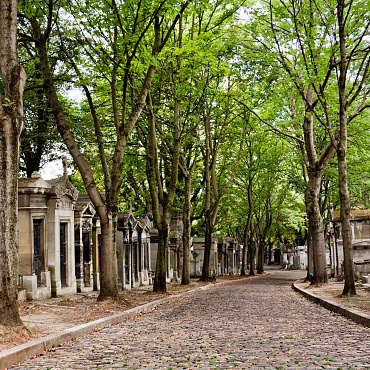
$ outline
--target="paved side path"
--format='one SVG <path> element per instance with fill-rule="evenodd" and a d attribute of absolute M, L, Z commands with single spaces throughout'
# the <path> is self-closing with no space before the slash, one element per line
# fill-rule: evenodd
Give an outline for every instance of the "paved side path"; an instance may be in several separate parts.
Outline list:
<path fill-rule="evenodd" d="M 64 345 L 51 352 L 22 364 L 13 369 L 115 369 L 119 368 L 140 369 L 226 369 L 234 368 L 245 369 L 370 369 L 370 330 L 332 313 L 302 298 L 292 291 L 290 282 L 301 275 L 296 272 L 273 270 L 270 275 L 256 278 L 245 282 L 217 287 L 162 306 L 148 313 Z"/>

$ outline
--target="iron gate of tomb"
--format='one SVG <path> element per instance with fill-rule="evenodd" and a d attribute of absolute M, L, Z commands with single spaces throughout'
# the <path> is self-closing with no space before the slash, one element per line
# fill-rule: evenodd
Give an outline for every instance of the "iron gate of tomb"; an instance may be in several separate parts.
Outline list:
<path fill-rule="evenodd" d="M 41 284 L 41 273 L 43 269 L 43 256 L 42 233 L 42 219 L 34 219 L 33 222 L 33 271 L 34 273 L 37 277 L 37 285 L 40 286 Z"/>
<path fill-rule="evenodd" d="M 83 253 L 84 273 L 84 284 L 86 287 L 90 287 L 91 283 L 90 269 L 91 263 L 91 256 L 90 237 L 90 233 L 88 232 L 84 232 L 82 237 L 83 243 Z"/>
<path fill-rule="evenodd" d="M 131 262 L 131 252 L 130 254 L 131 247 L 131 243 L 125 243 L 124 247 L 125 255 L 125 283 L 128 284 L 129 284 L 130 280 Z"/>
<path fill-rule="evenodd" d="M 67 227 L 67 223 L 60 223 L 60 259 L 61 279 L 61 283 L 62 287 L 63 287 L 67 286 L 66 277 L 67 263 L 66 244 L 66 240 L 67 234 L 66 236 Z"/>

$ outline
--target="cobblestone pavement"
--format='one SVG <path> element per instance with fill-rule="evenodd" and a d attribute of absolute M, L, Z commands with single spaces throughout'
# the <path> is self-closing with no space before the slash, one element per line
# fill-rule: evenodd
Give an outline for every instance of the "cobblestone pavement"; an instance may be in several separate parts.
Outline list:
<path fill-rule="evenodd" d="M 100 331 L 67 344 L 18 366 L 13 369 L 116 369 L 120 368 L 139 369 L 330 369 L 370 369 L 370 330 L 332 313 L 298 296 L 290 287 L 290 281 L 302 276 L 301 272 L 274 270 L 271 274 L 239 283 L 216 287 L 164 305 L 156 309 L 118 325 Z"/>

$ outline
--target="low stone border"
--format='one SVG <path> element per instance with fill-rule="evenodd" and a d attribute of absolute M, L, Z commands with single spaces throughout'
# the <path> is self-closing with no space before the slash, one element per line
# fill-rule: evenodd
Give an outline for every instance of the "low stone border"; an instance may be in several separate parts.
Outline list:
<path fill-rule="evenodd" d="M 169 296 L 122 312 L 108 317 L 103 318 L 84 324 L 73 327 L 60 332 L 36 339 L 0 352 L 0 369 L 5 369 L 19 363 L 48 351 L 65 343 L 96 331 L 122 322 L 141 313 L 146 312 L 170 301 L 184 297 L 199 291 L 206 290 L 215 286 L 225 285 L 233 283 L 240 282 L 251 279 L 251 277 L 238 279 L 210 284 L 193 289 L 174 295 Z"/>
<path fill-rule="evenodd" d="M 292 288 L 300 294 L 311 301 L 314 302 L 331 311 L 346 317 L 357 323 L 370 328 L 370 315 L 361 312 L 350 308 L 332 301 L 322 298 L 298 286 L 297 281 L 292 284 Z"/>

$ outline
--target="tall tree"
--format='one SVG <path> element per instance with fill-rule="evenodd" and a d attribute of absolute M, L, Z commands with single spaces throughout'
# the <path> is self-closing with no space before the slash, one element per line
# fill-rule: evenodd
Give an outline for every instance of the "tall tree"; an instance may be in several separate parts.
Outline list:
<path fill-rule="evenodd" d="M 308 185 L 305 193 L 309 228 L 310 251 L 313 255 L 314 269 L 314 283 L 327 282 L 322 218 L 319 207 L 318 195 L 320 191 L 323 173 L 335 149 L 338 158 L 342 225 L 344 236 L 344 249 L 348 276 L 346 276 L 350 289 L 345 283 L 345 291 L 354 291 L 353 261 L 351 255 L 351 241 L 349 219 L 350 208 L 345 155 L 347 148 L 347 124 L 368 107 L 368 96 L 369 50 L 368 40 L 369 22 L 367 17 L 368 7 L 364 2 L 322 1 L 308 1 L 303 3 L 298 1 L 270 0 L 265 10 L 260 12 L 259 22 L 268 25 L 267 32 L 254 33 L 254 40 L 260 43 L 268 54 L 266 61 L 271 60 L 271 55 L 275 55 L 304 104 L 304 112 L 296 108 L 303 103 L 291 104 L 291 114 L 293 123 L 299 113 L 303 119 L 303 140 L 300 144 L 308 175 Z"/>
<path fill-rule="evenodd" d="M 297 171 L 294 162 L 294 146 L 290 145 L 285 139 L 268 131 L 255 117 L 251 117 L 249 122 L 240 164 L 237 170 L 234 182 L 223 203 L 220 210 L 223 221 L 221 225 L 232 225 L 234 235 L 239 235 L 239 239 L 244 246 L 245 251 L 249 248 L 249 257 L 253 254 L 252 249 L 257 246 L 257 272 L 262 273 L 264 269 L 264 257 L 266 247 L 277 232 L 279 227 L 283 222 L 283 214 L 285 207 L 288 208 L 292 205 L 291 198 L 302 198 L 296 194 L 292 195 L 291 185 L 288 180 Z M 241 273 L 247 274 L 247 256 L 244 252 Z M 255 266 L 253 258 L 248 258 L 248 262 L 251 266 L 249 270 L 253 276 Z M 219 225 L 216 230 L 219 234 L 221 230 Z M 299 208 L 296 212 L 301 213 L 303 209 Z M 229 217 L 232 212 L 233 217 Z"/>
<path fill-rule="evenodd" d="M 56 90 L 48 58 L 48 45 L 53 26 L 61 28 L 60 15 L 53 7 L 55 2 L 49 1 L 45 10 L 47 20 L 45 25 L 40 24 L 44 19 L 41 8 L 28 14 L 32 29 L 30 40 L 34 41 L 37 48 L 43 77 L 44 87 L 60 133 L 83 179 L 85 187 L 101 221 L 102 235 L 100 286 L 99 299 L 116 298 L 118 294 L 116 256 L 116 224 L 118 209 L 118 201 L 122 183 L 125 148 L 129 137 L 145 105 L 145 101 L 156 69 L 156 59 L 170 36 L 180 16 L 186 8 L 187 3 L 166 7 L 167 2 L 140 2 L 134 7 L 114 0 L 106 3 L 95 2 L 93 7 L 90 1 L 79 4 L 77 14 L 74 8 L 65 8 L 76 20 L 77 33 L 73 33 L 73 38 L 82 45 L 82 49 L 87 57 L 86 72 L 91 72 L 98 80 L 92 81 L 84 72 L 84 64 L 80 67 L 76 64 L 77 57 L 72 56 L 65 44 L 68 32 L 59 32 L 61 46 L 64 50 L 69 63 L 75 71 L 78 83 L 82 86 L 89 104 L 93 121 L 102 171 L 104 175 L 104 195 L 99 191 L 94 175 L 67 122 Z M 109 82 L 110 112 L 110 130 L 103 130 L 92 95 L 91 88 L 99 84 L 98 76 Z M 113 153 L 108 160 L 105 146 L 105 141 L 114 138 Z M 138 82 L 137 90 L 132 92 L 130 102 L 129 87 Z M 78 28 L 87 26 L 91 33 L 79 32 Z M 147 43 L 151 44 L 149 56 L 144 47 Z M 140 57 L 143 52 L 143 65 L 136 62 Z M 171 8 L 174 12 L 169 14 Z"/>
<path fill-rule="evenodd" d="M 343 243 L 345 284 L 342 294 L 356 294 L 354 269 L 352 251 L 352 234 L 350 223 L 350 201 L 348 185 L 347 158 L 348 124 L 359 114 L 370 106 L 368 99 L 370 83 L 370 50 L 369 35 L 370 21 L 367 17 L 369 9 L 363 8 L 353 1 L 346 2 L 342 0 L 338 0 L 336 5 L 338 30 L 335 40 L 339 45 L 338 85 L 339 117 L 339 140 L 331 134 L 337 154 L 338 164 L 340 209 Z M 351 74 L 355 76 L 354 81 Z"/>
<path fill-rule="evenodd" d="M 145 146 L 147 157 L 147 175 L 151 196 L 153 217 L 158 230 L 159 236 L 155 278 L 153 291 L 166 291 L 166 278 L 168 267 L 168 253 L 171 217 L 174 206 L 180 168 L 189 181 L 189 174 L 180 163 L 180 156 L 184 142 L 189 130 L 189 113 L 192 99 L 191 98 L 189 79 L 192 78 L 186 73 L 190 70 L 186 65 L 188 55 L 184 51 L 184 46 L 189 40 L 183 40 L 184 28 L 187 24 L 187 17 L 182 17 L 172 36 L 172 44 L 168 46 L 161 57 L 160 69 L 152 85 L 150 94 L 147 99 L 148 125 L 147 141 Z M 186 254 L 190 254 L 190 247 L 186 237 L 191 232 L 185 230 Z M 190 220 L 190 211 L 185 213 L 186 220 Z M 190 187 L 190 181 L 186 186 Z"/>
<path fill-rule="evenodd" d="M 242 134 L 236 125 L 236 133 L 227 133 L 227 128 L 239 116 L 233 105 L 229 105 L 234 99 L 227 93 L 225 99 L 221 99 L 219 106 L 219 111 L 214 109 L 214 101 L 205 102 L 203 117 L 205 136 L 205 147 L 203 151 L 205 186 L 204 217 L 205 221 L 205 246 L 201 280 L 207 282 L 209 278 L 209 268 L 212 238 L 213 231 L 216 221 L 222 197 L 225 195 L 232 183 L 240 158 L 243 145 L 245 130 L 245 123 L 242 118 Z M 227 134 L 234 138 L 233 140 L 240 143 L 238 148 L 232 159 L 230 155 L 231 150 L 229 150 L 226 156 L 220 156 L 220 149 L 226 142 L 229 149 L 232 144 L 224 139 Z M 227 165 L 228 171 L 224 169 Z"/>
<path fill-rule="evenodd" d="M 26 77 L 25 72 L 18 62 L 17 43 L 17 18 L 18 0 L 5 0 L 0 2 L 0 66 L 3 91 L 0 97 L 0 198 L 1 205 L 0 215 L 0 324 L 21 325 L 18 309 L 18 251 L 19 247 L 18 232 L 18 195 L 19 145 L 19 140 L 24 125 L 23 104 L 23 94 Z"/>
<path fill-rule="evenodd" d="M 173 142 L 171 146 L 171 159 L 168 174 L 164 174 L 167 179 L 165 186 L 161 180 L 158 158 L 158 146 L 155 131 L 156 120 L 150 96 L 148 98 L 148 131 L 146 148 L 147 156 L 147 174 L 152 201 L 152 208 L 154 220 L 158 230 L 158 249 L 156 265 L 156 271 L 153 290 L 157 292 L 166 292 L 166 282 L 168 259 L 169 236 L 173 202 L 175 198 L 178 175 L 179 156 L 181 147 L 180 112 L 180 102 L 178 98 L 175 98 L 174 106 L 173 125 Z"/>
<path fill-rule="evenodd" d="M 197 161 L 197 151 L 194 155 L 193 150 L 195 149 L 195 145 L 191 143 L 188 148 L 188 155 L 182 161 L 180 157 L 180 167 L 182 174 L 184 178 L 184 187 L 183 194 L 184 198 L 183 211 L 183 235 L 182 239 L 183 245 L 183 261 L 181 281 L 182 285 L 190 285 L 190 255 L 191 233 L 191 202 L 192 179 L 194 171 Z"/>
<path fill-rule="evenodd" d="M 309 176 L 305 193 L 306 210 L 309 222 L 309 233 L 312 241 L 308 252 L 313 255 L 314 282 L 319 283 L 327 282 L 327 273 L 323 221 L 319 205 L 319 198 L 323 173 L 334 152 L 334 147 L 327 132 L 321 127 L 328 127 L 331 117 L 322 113 L 324 109 L 322 105 L 328 92 L 332 91 L 332 73 L 335 67 L 335 59 L 327 55 L 327 45 L 324 41 L 328 34 L 326 27 L 320 23 L 320 18 L 314 5 L 310 3 L 287 2 L 283 1 L 268 1 L 266 12 L 262 12 L 258 17 L 258 21 L 268 25 L 262 37 L 252 29 L 251 33 L 252 38 L 259 43 L 266 54 L 262 61 L 268 65 L 271 63 L 271 56 L 275 55 L 282 71 L 286 72 L 287 80 L 278 79 L 282 84 L 275 89 L 282 93 L 281 87 L 285 85 L 285 103 L 289 110 L 280 106 L 275 114 L 280 115 L 280 122 L 286 122 L 279 127 L 265 121 L 274 130 L 296 141 L 301 152 L 304 165 Z"/>

